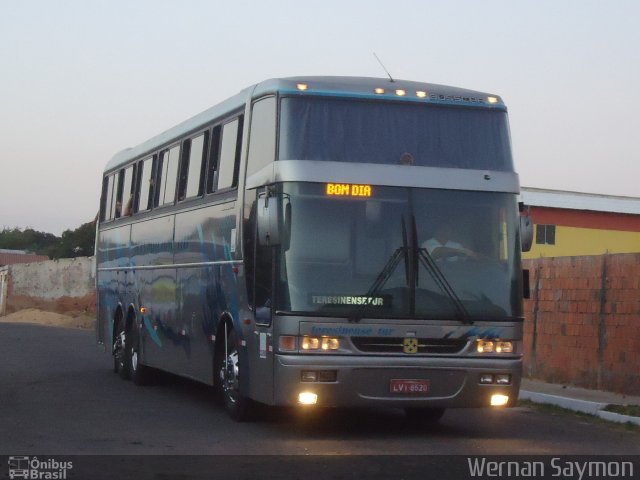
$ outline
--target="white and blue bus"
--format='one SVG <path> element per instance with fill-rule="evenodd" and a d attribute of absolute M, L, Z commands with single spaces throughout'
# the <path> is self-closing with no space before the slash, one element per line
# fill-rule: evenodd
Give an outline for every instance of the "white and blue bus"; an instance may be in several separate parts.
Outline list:
<path fill-rule="evenodd" d="M 333 407 L 398 406 L 417 419 L 436 420 L 447 408 L 509 406 L 517 400 L 522 368 L 523 292 L 525 285 L 521 263 L 521 236 L 530 242 L 531 230 L 521 227 L 518 205 L 519 181 L 513 166 L 506 106 L 497 95 L 419 82 L 349 77 L 302 77 L 266 80 L 139 145 L 116 154 L 105 168 L 96 245 L 98 306 L 97 339 L 113 355 L 114 371 L 143 385 L 151 368 L 166 371 L 216 386 L 231 416 L 241 421 L 251 415 L 254 401 L 267 405 Z"/>

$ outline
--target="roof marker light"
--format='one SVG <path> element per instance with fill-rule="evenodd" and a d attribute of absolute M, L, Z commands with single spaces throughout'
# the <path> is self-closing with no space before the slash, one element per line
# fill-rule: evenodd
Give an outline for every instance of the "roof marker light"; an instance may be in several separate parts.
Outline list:
<path fill-rule="evenodd" d="M 374 92 L 377 94 L 384 94 L 385 92 L 386 91 L 382 88 L 375 88 Z"/>
<path fill-rule="evenodd" d="M 300 83 L 296 86 L 298 90 L 302 91 L 306 91 L 308 89 L 308 85 L 303 83 Z"/>
<path fill-rule="evenodd" d="M 406 91 L 402 89 L 396 89 L 395 92 L 397 96 L 404 96 L 406 95 Z"/>
<path fill-rule="evenodd" d="M 496 97 L 490 96 L 486 98 L 490 104 L 493 104 L 498 103 L 498 99 Z"/>
<path fill-rule="evenodd" d="M 416 96 L 419 98 L 425 98 L 427 96 L 427 92 L 423 91 L 416 91 Z"/>

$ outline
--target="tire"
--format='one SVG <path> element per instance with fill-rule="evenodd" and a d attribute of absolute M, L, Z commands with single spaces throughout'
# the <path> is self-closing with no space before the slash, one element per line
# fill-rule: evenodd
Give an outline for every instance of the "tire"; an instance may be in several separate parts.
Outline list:
<path fill-rule="evenodd" d="M 144 365 L 140 362 L 141 358 L 141 338 L 140 333 L 134 322 L 129 337 L 131 337 L 129 358 L 130 362 L 130 376 L 136 386 L 143 386 L 150 383 L 150 368 Z"/>
<path fill-rule="evenodd" d="M 444 408 L 405 408 L 406 419 L 411 425 L 430 426 L 437 424 L 447 410 Z"/>
<path fill-rule="evenodd" d="M 126 380 L 130 378 L 130 370 L 128 366 L 130 364 L 127 358 L 127 354 L 126 350 L 127 344 L 127 335 L 122 321 L 118 320 L 116 323 L 115 332 L 116 332 L 114 340 L 113 351 L 113 358 L 114 360 L 113 371 L 118 374 L 122 379 Z"/>
<path fill-rule="evenodd" d="M 227 339 L 226 360 L 224 345 L 221 349 L 223 353 L 215 356 L 218 360 L 216 370 L 219 389 L 227 412 L 232 419 L 238 422 L 246 421 L 250 419 L 251 409 L 251 401 L 240 393 L 240 377 L 242 370 L 239 355 L 239 348 L 237 338 L 235 333 L 232 329 L 228 335 Z"/>

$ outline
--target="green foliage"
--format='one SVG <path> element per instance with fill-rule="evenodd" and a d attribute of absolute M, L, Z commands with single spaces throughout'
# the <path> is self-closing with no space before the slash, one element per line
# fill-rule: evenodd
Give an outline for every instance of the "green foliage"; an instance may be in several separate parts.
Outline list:
<path fill-rule="evenodd" d="M 28 228 L 23 230 L 17 227 L 0 230 L 0 249 L 23 250 L 43 255 L 48 255 L 50 259 L 68 258 L 93 255 L 95 236 L 95 226 L 94 222 L 88 222 L 73 230 L 65 230 L 60 238 L 50 233 L 41 232 Z"/>

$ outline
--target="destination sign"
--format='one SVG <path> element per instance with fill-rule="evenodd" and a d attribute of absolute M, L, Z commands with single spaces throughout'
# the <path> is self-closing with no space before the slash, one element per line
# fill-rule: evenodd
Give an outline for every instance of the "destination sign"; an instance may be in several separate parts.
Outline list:
<path fill-rule="evenodd" d="M 390 307 L 392 298 L 390 295 L 376 295 L 372 296 L 364 295 L 319 295 L 311 294 L 309 299 L 311 304 L 320 305 L 352 305 L 359 306 L 382 307 Z"/>
<path fill-rule="evenodd" d="M 328 196 L 359 197 L 372 197 L 372 189 L 371 185 L 346 184 L 338 183 L 327 183 L 326 186 L 326 193 Z"/>

